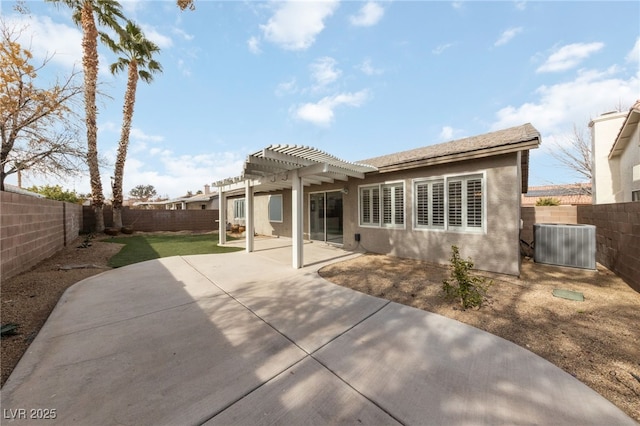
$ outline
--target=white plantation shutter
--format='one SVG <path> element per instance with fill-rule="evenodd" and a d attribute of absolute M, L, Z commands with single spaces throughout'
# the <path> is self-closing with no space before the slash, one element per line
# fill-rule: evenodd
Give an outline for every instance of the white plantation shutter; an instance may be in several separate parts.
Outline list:
<path fill-rule="evenodd" d="M 383 224 L 392 224 L 392 188 L 388 187 L 383 187 Z"/>
<path fill-rule="evenodd" d="M 469 227 L 482 227 L 482 222 L 483 218 L 482 211 L 482 183 L 481 179 L 474 179 L 470 180 L 467 180 L 467 197 L 466 201 L 467 209 L 467 221 L 466 225 Z"/>
<path fill-rule="evenodd" d="M 415 187 L 416 211 L 416 225 L 426 226 L 430 225 L 429 220 L 429 183 L 418 183 Z"/>
<path fill-rule="evenodd" d="M 449 181 L 448 186 L 448 225 L 452 227 L 458 227 L 462 226 L 462 181 Z"/>
<path fill-rule="evenodd" d="M 372 223 L 378 224 L 379 226 L 380 220 L 380 191 L 378 187 L 372 189 L 372 219 L 373 217 Z"/>
<path fill-rule="evenodd" d="M 361 223 L 366 224 L 371 223 L 371 189 L 361 189 Z"/>
<path fill-rule="evenodd" d="M 432 225 L 435 226 L 443 227 L 445 223 L 445 201 L 444 182 L 435 182 L 432 187 Z"/>

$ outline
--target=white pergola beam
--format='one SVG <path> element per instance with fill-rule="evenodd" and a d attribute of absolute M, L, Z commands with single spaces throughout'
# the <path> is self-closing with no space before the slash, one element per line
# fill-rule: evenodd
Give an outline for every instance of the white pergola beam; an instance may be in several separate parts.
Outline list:
<path fill-rule="evenodd" d="M 289 163 L 296 166 L 301 167 L 315 164 L 318 162 L 312 160 L 306 159 L 288 154 L 277 152 L 266 148 L 262 150 L 262 154 L 265 159 L 277 160 Z"/>

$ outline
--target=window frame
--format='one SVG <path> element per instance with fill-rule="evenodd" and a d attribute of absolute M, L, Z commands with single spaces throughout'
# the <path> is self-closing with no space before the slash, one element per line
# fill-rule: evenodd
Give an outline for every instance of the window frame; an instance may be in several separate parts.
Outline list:
<path fill-rule="evenodd" d="M 476 173 L 448 175 L 414 179 L 412 185 L 413 192 L 412 207 L 413 221 L 412 225 L 414 230 L 425 231 L 440 231 L 466 233 L 486 233 L 487 223 L 486 205 L 487 201 L 486 191 L 487 185 L 485 171 Z M 444 218 L 443 225 L 433 225 L 433 185 L 440 183 L 444 185 L 443 192 Z M 418 186 L 427 185 L 428 191 L 428 224 L 418 224 Z M 449 209 L 453 208 L 450 190 L 451 184 L 460 183 L 460 198 L 458 210 L 460 225 L 453 225 L 451 219 L 451 213 L 457 211 Z M 480 180 L 480 198 L 479 203 L 470 204 L 469 189 L 470 182 Z M 480 218 L 480 226 L 469 225 L 474 210 Z"/>
<path fill-rule="evenodd" d="M 414 229 L 423 230 L 446 230 L 446 224 L 447 213 L 446 206 L 446 183 L 445 179 L 441 177 L 436 178 L 420 179 L 415 179 L 413 182 L 413 225 Z M 427 224 L 418 224 L 419 217 L 418 212 L 418 187 L 427 185 Z M 442 223 L 434 223 L 434 185 L 442 185 L 442 196 L 439 211 Z"/>
<path fill-rule="evenodd" d="M 268 206 L 268 218 L 269 222 L 282 223 L 284 214 L 283 203 L 283 198 L 282 194 L 276 194 L 272 195 L 269 195 Z M 279 200 L 279 218 L 272 218 L 272 202 L 278 202 L 275 200 Z"/>
<path fill-rule="evenodd" d="M 246 199 L 244 198 L 235 198 L 237 199 L 233 199 L 233 216 L 234 220 L 244 220 L 246 216 L 246 210 L 245 212 L 246 204 Z M 239 211 L 241 210 L 242 216 L 238 215 Z"/>
<path fill-rule="evenodd" d="M 370 228 L 379 228 L 406 229 L 406 199 L 407 197 L 406 184 L 404 180 L 393 181 L 362 185 L 358 186 L 358 223 L 359 227 Z M 390 204 L 390 222 L 386 223 L 384 210 L 385 204 L 384 193 L 385 189 L 391 189 Z M 371 219 L 367 222 L 364 221 L 364 194 L 369 193 L 369 200 L 368 217 Z M 402 198 L 398 201 L 397 194 L 397 188 L 401 188 L 402 194 Z M 401 213 L 401 222 L 397 219 Z M 377 207 L 376 204 L 376 192 L 377 194 Z"/>

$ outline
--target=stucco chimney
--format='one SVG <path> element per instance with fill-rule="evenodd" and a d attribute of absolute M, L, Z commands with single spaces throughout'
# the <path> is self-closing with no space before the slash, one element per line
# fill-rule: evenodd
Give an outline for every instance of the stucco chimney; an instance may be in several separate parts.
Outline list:
<path fill-rule="evenodd" d="M 210 185 L 206 184 L 204 186 L 204 194 L 206 195 L 210 194 Z"/>
<path fill-rule="evenodd" d="M 592 155 L 592 184 L 593 204 L 614 203 L 615 201 L 614 179 L 608 158 L 609 154 L 627 114 L 626 112 L 614 112 L 605 113 L 594 119 L 588 124 L 591 129 Z"/>

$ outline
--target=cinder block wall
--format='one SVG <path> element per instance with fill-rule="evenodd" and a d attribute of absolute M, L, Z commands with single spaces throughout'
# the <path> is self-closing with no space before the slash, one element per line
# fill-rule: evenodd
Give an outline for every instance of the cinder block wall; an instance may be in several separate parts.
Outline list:
<path fill-rule="evenodd" d="M 78 232 L 81 227 L 82 206 L 7 192 L 0 192 L 0 264 L 2 281 L 29 269 L 58 251 L 78 236 Z"/>
<path fill-rule="evenodd" d="M 577 211 L 577 206 L 537 206 L 533 207 L 521 207 L 521 218 L 523 222 L 523 226 L 521 232 L 521 239 L 529 243 L 533 242 L 533 225 L 537 223 L 575 224 L 578 224 Z"/>
<path fill-rule="evenodd" d="M 219 210 L 152 210 L 132 209 L 125 207 L 122 212 L 122 220 L 124 226 L 132 226 L 135 231 L 151 232 L 160 231 L 213 231 L 218 230 L 218 226 Z M 84 232 L 92 232 L 95 228 L 95 218 L 93 209 L 90 207 L 83 207 L 83 228 Z M 112 211 L 111 206 L 105 206 L 103 210 L 105 224 L 106 228 L 112 226 Z"/>
<path fill-rule="evenodd" d="M 579 206 L 577 210 L 579 223 L 596 225 L 596 260 L 618 275 L 634 289 L 640 293 L 640 202 L 630 202 L 627 203 L 588 205 Z"/>

